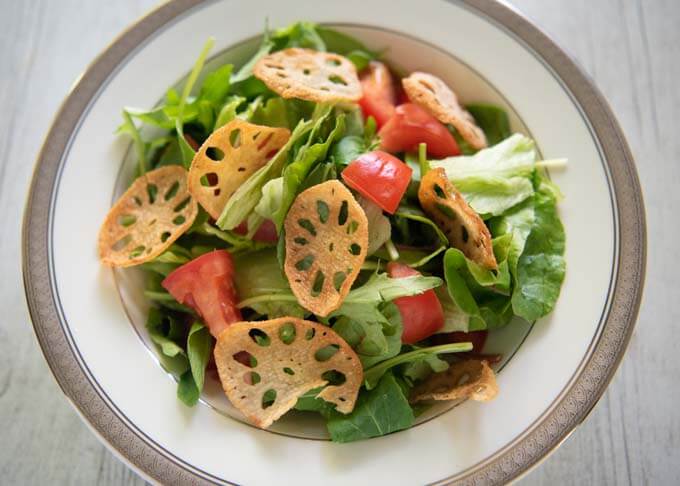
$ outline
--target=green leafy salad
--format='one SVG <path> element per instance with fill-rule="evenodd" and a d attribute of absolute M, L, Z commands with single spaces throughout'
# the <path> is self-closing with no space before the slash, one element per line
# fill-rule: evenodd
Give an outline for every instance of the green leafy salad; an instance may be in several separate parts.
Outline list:
<path fill-rule="evenodd" d="M 150 305 L 146 330 L 178 381 L 177 397 L 188 406 L 196 405 L 206 380 L 219 379 L 230 402 L 247 420 L 264 429 L 287 413 L 315 413 L 325 422 L 331 439 L 340 443 L 361 440 L 409 428 L 427 406 L 438 400 L 491 400 L 499 392 L 493 369 L 499 357 L 483 353 L 485 336 L 519 318 L 532 323 L 553 310 L 565 275 L 565 233 L 556 208 L 561 195 L 544 170 L 564 160 L 539 161 L 534 140 L 513 131 L 503 108 L 485 103 L 460 104 L 453 86 L 431 73 L 413 72 L 398 77 L 383 54 L 340 32 L 307 22 L 264 33 L 260 47 L 245 64 L 203 69 L 214 42 L 209 39 L 181 89 L 169 88 L 162 103 L 149 110 L 125 108 L 119 132 L 131 137 L 136 155 L 136 177 L 106 217 L 98 239 L 101 262 L 116 267 L 138 266 L 146 273 L 146 295 Z M 388 53 L 398 63 L 399 52 Z"/>

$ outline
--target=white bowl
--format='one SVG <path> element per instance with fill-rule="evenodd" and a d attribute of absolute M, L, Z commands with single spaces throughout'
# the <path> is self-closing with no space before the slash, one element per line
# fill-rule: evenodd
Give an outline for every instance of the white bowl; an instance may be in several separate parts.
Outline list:
<path fill-rule="evenodd" d="M 504 482 L 517 477 L 554 449 L 592 409 L 618 365 L 634 326 L 645 274 L 645 221 L 641 195 L 631 155 L 606 103 L 573 62 L 542 33 L 508 7 L 485 0 L 458 2 L 423 0 L 399 4 L 385 0 L 329 2 L 260 0 L 248 2 L 174 0 L 156 10 L 128 30 L 97 59 L 74 88 L 57 117 L 39 157 L 24 219 L 24 273 L 27 297 L 37 336 L 55 377 L 82 416 L 111 448 L 146 478 L 165 483 L 247 483 L 340 484 L 419 484 L 461 481 Z M 207 35 L 218 38 L 213 63 L 242 59 L 253 50 L 266 18 L 276 27 L 301 19 L 329 23 L 376 48 L 389 47 L 387 58 L 409 71 L 417 69 L 433 72 L 452 82 L 463 101 L 489 101 L 507 108 L 513 128 L 534 137 L 544 158 L 568 157 L 568 169 L 550 174 L 567 196 L 559 207 L 567 235 L 567 277 L 554 313 L 532 326 L 514 321 L 488 343 L 509 358 L 499 375 L 500 395 L 493 403 L 435 407 L 412 429 L 380 438 L 344 445 L 328 442 L 319 424 L 302 415 L 283 421 L 267 432 L 242 423 L 213 381 L 196 408 L 188 409 L 175 399 L 175 381 L 160 368 L 143 326 L 146 302 L 138 297 L 136 271 L 113 272 L 100 266 L 96 253 L 97 230 L 112 201 L 128 181 L 132 165 L 128 141 L 113 136 L 123 105 L 146 107 L 155 105 L 168 87 L 184 79 Z"/>

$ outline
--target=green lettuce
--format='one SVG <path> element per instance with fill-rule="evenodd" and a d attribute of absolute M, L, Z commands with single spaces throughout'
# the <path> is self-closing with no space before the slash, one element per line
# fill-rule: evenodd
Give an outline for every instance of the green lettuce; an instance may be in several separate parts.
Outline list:
<path fill-rule="evenodd" d="M 364 386 L 369 390 L 373 389 L 378 383 L 380 379 L 387 371 L 396 366 L 420 360 L 427 356 L 472 351 L 472 344 L 468 342 L 461 342 L 423 348 L 417 348 L 412 351 L 404 353 L 384 361 L 365 370 L 364 375 Z"/>
<path fill-rule="evenodd" d="M 293 131 L 289 140 L 274 156 L 267 164 L 260 168 L 245 181 L 230 198 L 217 222 L 217 226 L 222 230 L 233 229 L 246 219 L 258 204 L 262 196 L 262 187 L 270 180 L 280 176 L 288 157 L 288 153 L 296 142 L 309 133 L 314 122 L 310 121 L 300 121 Z"/>
<path fill-rule="evenodd" d="M 266 183 L 262 190 L 262 198 L 254 210 L 263 218 L 271 219 L 280 232 L 286 216 L 305 179 L 316 164 L 326 159 L 329 149 L 333 142 L 341 136 L 344 131 L 344 114 L 335 118 L 335 125 L 332 131 L 321 141 L 317 143 L 310 143 L 319 137 L 324 123 L 331 113 L 331 107 L 327 105 L 320 105 L 314 117 L 314 125 L 310 134 L 307 144 L 300 148 L 292 162 L 284 168 L 281 177 L 273 179 Z"/>
<path fill-rule="evenodd" d="M 237 294 L 241 300 L 239 306 L 247 306 L 262 315 L 266 315 L 272 318 L 287 316 L 304 318 L 305 312 L 292 294 L 288 283 L 279 266 L 275 248 L 234 256 L 235 271 L 234 278 Z M 293 297 L 286 300 L 276 300 L 277 296 Z"/>
<path fill-rule="evenodd" d="M 332 441 L 344 443 L 381 436 L 411 427 L 415 419 L 414 413 L 409 404 L 403 388 L 391 373 L 386 373 L 382 378 L 376 388 L 365 393 L 361 393 L 353 411 L 348 416 L 335 412 L 327 422 L 327 427 Z"/>
<path fill-rule="evenodd" d="M 401 337 L 403 329 L 400 312 L 393 302 L 387 302 L 378 305 L 358 304 L 348 304 L 331 315 L 338 318 L 333 326 L 333 330 L 341 336 L 357 353 L 365 369 L 380 362 L 398 355 L 401 349 Z"/>
<path fill-rule="evenodd" d="M 482 130 L 485 134 L 489 146 L 493 146 L 507 138 L 511 135 L 510 125 L 508 116 L 505 110 L 497 106 L 489 104 L 468 104 L 465 108 L 473 117 L 476 123 Z"/>
<path fill-rule="evenodd" d="M 564 229 L 557 213 L 555 196 L 549 187 L 541 183 L 534 197 L 534 217 L 530 232 L 525 244 L 524 249 L 517 263 L 516 278 L 517 282 L 512 297 L 512 308 L 515 314 L 531 322 L 551 312 L 559 295 L 562 283 L 564 279 L 566 266 L 564 257 L 565 241 Z"/>
<path fill-rule="evenodd" d="M 482 215 L 498 216 L 533 195 L 532 177 L 536 166 L 536 151 L 534 141 L 520 134 L 516 134 L 491 147 L 481 150 L 474 155 L 450 157 L 445 159 L 430 161 L 432 168 L 444 168 L 448 177 L 461 192 L 464 198 L 476 212 Z"/>

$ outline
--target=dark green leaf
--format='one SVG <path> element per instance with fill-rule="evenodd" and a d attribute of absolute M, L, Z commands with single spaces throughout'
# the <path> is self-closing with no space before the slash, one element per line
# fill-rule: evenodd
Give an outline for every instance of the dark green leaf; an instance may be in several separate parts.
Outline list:
<path fill-rule="evenodd" d="M 199 322 L 194 322 L 191 327 L 187 340 L 187 353 L 194 382 L 199 392 L 203 389 L 206 366 L 210 358 L 211 352 L 213 345 L 213 339 L 207 327 Z"/>
<path fill-rule="evenodd" d="M 345 415 L 334 413 L 327 423 L 327 427 L 332 440 L 336 442 L 349 442 L 381 436 L 411 427 L 415 418 L 413 412 L 401 387 L 395 378 L 391 373 L 386 373 L 375 389 L 361 394 L 352 413 Z"/>
<path fill-rule="evenodd" d="M 511 133 L 510 125 L 508 116 L 505 110 L 497 106 L 488 104 L 470 104 L 465 107 L 475 120 L 477 125 L 482 129 L 486 136 L 489 147 L 494 145 L 509 137 Z"/>

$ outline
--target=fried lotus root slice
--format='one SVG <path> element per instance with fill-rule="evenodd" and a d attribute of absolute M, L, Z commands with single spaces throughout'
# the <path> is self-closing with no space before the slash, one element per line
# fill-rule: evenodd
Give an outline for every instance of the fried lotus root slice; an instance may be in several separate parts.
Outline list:
<path fill-rule="evenodd" d="M 431 170 L 422 178 L 418 192 L 418 197 L 421 205 L 424 210 L 444 232 L 452 246 L 459 249 L 469 258 L 485 268 L 496 269 L 497 265 L 492 245 L 490 232 L 481 218 L 467 203 L 459 192 L 448 179 L 443 168 L 436 168 Z"/>
<path fill-rule="evenodd" d="M 443 123 L 453 125 L 463 138 L 475 149 L 481 149 L 487 147 L 487 141 L 484 133 L 476 124 L 473 116 L 461 106 L 454 92 L 439 78 L 433 75 L 421 72 L 415 72 L 402 80 L 402 84 L 409 99 L 422 107 L 436 118 Z"/>
<path fill-rule="evenodd" d="M 104 264 L 121 267 L 136 265 L 152 260 L 161 254 L 191 226 L 198 212 L 198 206 L 187 190 L 187 171 L 180 166 L 170 165 L 149 172 L 139 177 L 120 198 L 109 212 L 100 230 L 98 244 L 100 259 Z"/>
<path fill-rule="evenodd" d="M 289 48 L 268 55 L 259 60 L 254 67 L 254 75 L 261 80 L 272 90 L 284 98 L 298 98 L 318 102 L 359 101 L 363 93 L 354 64 L 346 58 L 336 54 L 300 48 Z"/>
<path fill-rule="evenodd" d="M 188 183 L 189 191 L 203 208 L 215 219 L 219 218 L 224 207 L 231 196 L 253 173 L 266 164 L 270 157 L 288 142 L 290 135 L 289 129 L 255 125 L 239 119 L 235 119 L 212 133 L 196 153 L 191 164 Z"/>
<path fill-rule="evenodd" d="M 340 181 L 332 180 L 312 187 L 299 194 L 290 209 L 284 222 L 286 249 L 284 270 L 292 290 L 301 306 L 317 315 L 325 316 L 340 307 L 358 274 L 367 254 L 368 244 L 368 223 L 364 211 L 347 188 Z"/>
<path fill-rule="evenodd" d="M 223 331 L 218 337 L 214 353 L 219 375 L 226 394 L 233 405 L 258 427 L 267 428 L 276 420 L 295 406 L 299 397 L 309 390 L 319 387 L 326 386 L 317 396 L 336 405 L 336 410 L 343 413 L 349 413 L 353 410 L 363 378 L 363 371 L 359 358 L 347 343 L 328 327 L 317 323 L 291 317 L 284 317 L 265 321 L 235 323 Z"/>
<path fill-rule="evenodd" d="M 486 361 L 478 360 L 467 360 L 452 365 L 445 371 L 433 374 L 424 382 L 413 389 L 410 399 L 411 403 L 427 400 L 443 401 L 469 398 L 478 401 L 490 401 L 498 394 L 498 387 L 494 373 Z"/>

